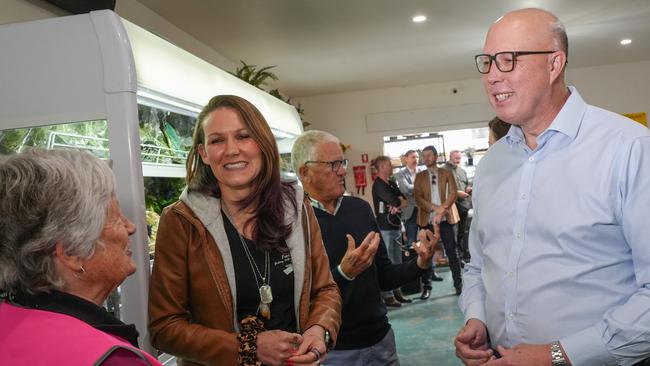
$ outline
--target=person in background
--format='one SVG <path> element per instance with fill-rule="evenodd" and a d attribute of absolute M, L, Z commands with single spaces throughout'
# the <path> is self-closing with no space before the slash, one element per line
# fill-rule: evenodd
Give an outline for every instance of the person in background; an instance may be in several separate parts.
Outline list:
<path fill-rule="evenodd" d="M 458 210 L 460 220 L 457 227 L 457 242 L 460 258 L 466 262 L 470 260 L 470 255 L 466 243 L 466 237 L 468 213 L 471 207 L 471 196 L 472 189 L 466 171 L 460 166 L 462 157 L 461 151 L 453 150 L 449 154 L 449 160 L 444 164 L 442 168 L 449 170 L 455 179 L 457 190 L 457 197 L 455 203 Z"/>
<path fill-rule="evenodd" d="M 510 124 L 503 121 L 498 117 L 495 117 L 488 123 L 489 131 L 488 143 L 490 147 L 507 134 L 510 128 Z"/>
<path fill-rule="evenodd" d="M 242 97 L 221 95 L 212 98 L 199 114 L 192 147 L 187 160 L 187 185 L 178 202 L 164 209 L 159 225 L 149 298 L 149 324 L 153 345 L 163 351 L 182 358 L 183 365 L 251 365 L 320 364 L 334 343 L 340 325 L 341 297 L 329 270 L 329 264 L 313 209 L 304 202 L 304 195 L 297 183 L 280 181 L 280 158 L 274 136 L 260 111 Z"/>
<path fill-rule="evenodd" d="M 154 357 L 138 349 L 138 334 L 134 326 L 125 324 L 104 309 L 102 305 L 108 297 L 137 268 L 132 260 L 129 236 L 136 232 L 135 225 L 122 214 L 117 200 L 115 179 L 108 164 L 88 153 L 68 150 L 33 150 L 19 154 L 0 157 L 0 289 L 4 290 L 6 298 L 0 304 L 0 357 L 5 365 L 100 365 L 104 366 L 141 365 L 161 365 Z"/>
<path fill-rule="evenodd" d="M 456 236 L 454 232 L 454 226 L 459 220 L 457 210 L 454 204 L 457 194 L 457 189 L 454 177 L 449 171 L 437 167 L 437 151 L 434 146 L 426 146 L 422 153 L 427 170 L 417 173 L 414 185 L 414 195 L 418 209 L 418 226 L 429 229 L 433 226 L 439 225 L 441 237 L 451 271 L 456 295 L 460 295 L 462 288 L 461 269 L 457 251 Z M 421 297 L 429 298 L 432 284 L 428 281 L 423 284 L 426 291 Z"/>
<path fill-rule="evenodd" d="M 465 364 L 508 365 L 617 365 L 648 364 L 650 352 L 650 226 L 647 222 L 650 198 L 650 130 L 617 114 L 586 104 L 576 89 L 565 84 L 568 44 L 565 28 L 555 15 L 543 10 L 528 8 L 507 13 L 491 26 L 486 37 L 483 54 L 475 56 L 489 100 L 499 118 L 512 124 L 508 134 L 493 145 L 482 159 L 475 176 L 473 197 L 474 215 L 470 231 L 471 262 L 465 265 L 464 288 L 460 303 L 467 322 L 455 339 L 456 353 Z"/>
<path fill-rule="evenodd" d="M 408 150 L 403 156 L 405 159 L 404 163 L 405 167 L 396 173 L 396 177 L 398 186 L 401 192 L 407 199 L 408 205 L 402 209 L 402 218 L 406 229 L 407 247 L 411 247 L 413 243 L 417 240 L 418 227 L 417 222 L 418 210 L 413 193 L 415 177 L 418 172 L 418 152 L 414 150 Z M 441 281 L 444 279 L 436 275 L 435 270 L 435 264 L 433 261 L 430 276 L 428 273 L 423 275 L 422 283 L 433 281 Z M 427 299 L 431 294 L 429 289 L 429 296 L 425 296 L 427 291 L 423 288 L 423 293 L 420 298 Z"/>
<path fill-rule="evenodd" d="M 389 157 L 385 156 L 380 156 L 373 160 L 373 164 L 377 172 L 377 178 L 373 181 L 372 192 L 373 202 L 376 220 L 390 259 L 392 263 L 397 264 L 402 263 L 402 252 L 401 211 L 407 204 L 406 200 L 395 183 L 389 179 L 392 174 L 392 165 Z M 402 293 L 400 288 L 396 288 L 391 291 L 386 291 L 382 292 L 382 296 L 387 306 L 398 307 L 403 303 L 411 303 L 412 300 L 405 298 Z"/>
<path fill-rule="evenodd" d="M 399 365 L 393 332 L 388 321 L 386 307 L 381 299 L 380 291 L 393 289 L 413 280 L 430 268 L 433 252 L 433 246 L 438 240 L 438 234 L 424 229 L 419 234 L 420 244 L 413 245 L 418 258 L 402 264 L 392 264 L 382 243 L 375 218 L 368 202 L 356 197 L 344 196 L 344 182 L 347 164 L 338 139 L 332 135 L 322 131 L 313 130 L 303 133 L 296 141 L 292 149 L 292 165 L 304 186 L 313 207 L 321 229 L 333 276 L 340 289 L 343 301 L 343 321 L 335 349 L 328 354 L 327 365 L 355 366 L 368 365 Z"/>

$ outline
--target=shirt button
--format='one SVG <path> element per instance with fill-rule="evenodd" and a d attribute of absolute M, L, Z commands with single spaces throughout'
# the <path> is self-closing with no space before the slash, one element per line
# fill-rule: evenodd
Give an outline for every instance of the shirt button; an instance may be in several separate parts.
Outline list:
<path fill-rule="evenodd" d="M 521 199 L 524 200 L 528 197 L 527 196 L 525 193 L 521 195 Z"/>
<path fill-rule="evenodd" d="M 508 315 L 508 319 L 512 320 L 514 319 L 514 315 L 513 313 L 509 313 Z"/>
<path fill-rule="evenodd" d="M 515 236 L 518 240 L 519 239 L 521 238 L 521 234 L 520 233 L 516 233 Z"/>
<path fill-rule="evenodd" d="M 532 162 L 536 159 L 532 156 L 528 158 L 529 162 Z"/>
<path fill-rule="evenodd" d="M 514 273 L 512 272 L 508 272 L 507 275 L 509 278 L 513 278 L 514 277 Z"/>

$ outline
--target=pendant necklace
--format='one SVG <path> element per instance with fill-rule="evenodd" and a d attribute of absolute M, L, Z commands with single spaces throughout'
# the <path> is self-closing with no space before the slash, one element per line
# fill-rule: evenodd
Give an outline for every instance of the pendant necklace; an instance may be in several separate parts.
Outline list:
<path fill-rule="evenodd" d="M 241 243 L 254 275 L 255 281 L 259 291 L 260 303 L 258 307 L 258 311 L 264 318 L 269 319 L 271 318 L 270 304 L 273 300 L 272 291 L 270 284 L 270 255 L 268 250 L 264 250 L 265 256 L 264 274 L 261 273 L 244 239 L 239 231 L 234 224 L 234 221 L 228 216 L 228 218 L 237 232 Z M 261 280 L 261 286 L 258 280 L 258 275 Z"/>

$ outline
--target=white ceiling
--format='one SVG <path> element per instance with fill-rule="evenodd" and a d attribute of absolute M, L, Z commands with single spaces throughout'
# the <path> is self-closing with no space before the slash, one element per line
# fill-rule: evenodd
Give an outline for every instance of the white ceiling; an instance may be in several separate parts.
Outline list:
<path fill-rule="evenodd" d="M 505 12 L 522 7 L 541 7 L 556 13 L 566 25 L 569 38 L 569 68 L 645 60 L 650 60 L 650 0 L 398 0 L 138 0 L 142 4 L 236 63 L 240 60 L 260 66 L 277 65 L 274 71 L 280 80 L 273 84 L 284 93 L 294 97 L 358 90 L 477 78 L 478 74 L 473 63 L 473 55 L 481 52 L 485 33 L 490 24 Z M 410 20 L 415 14 L 425 14 L 429 20 L 418 25 Z M 634 42 L 625 48 L 618 43 L 622 38 L 631 38 Z"/>

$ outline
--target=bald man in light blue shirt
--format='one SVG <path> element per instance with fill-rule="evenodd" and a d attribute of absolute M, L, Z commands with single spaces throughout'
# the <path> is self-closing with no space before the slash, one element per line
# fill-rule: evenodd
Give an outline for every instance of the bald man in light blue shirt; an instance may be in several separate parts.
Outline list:
<path fill-rule="evenodd" d="M 488 33 L 483 55 L 477 55 L 477 64 L 490 100 L 500 118 L 513 124 L 506 136 L 491 147 L 478 166 L 474 181 L 474 213 L 469 242 L 472 261 L 465 267 L 463 293 L 459 303 L 468 321 L 455 340 L 458 355 L 466 365 L 507 365 L 632 365 L 650 357 L 650 145 L 650 133 L 647 128 L 617 114 L 586 104 L 575 88 L 565 86 L 566 45 L 558 37 L 558 20 L 551 14 L 538 9 L 527 9 L 507 14 L 495 23 Z"/>

